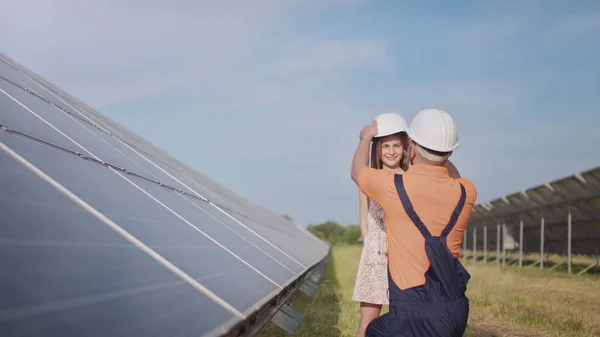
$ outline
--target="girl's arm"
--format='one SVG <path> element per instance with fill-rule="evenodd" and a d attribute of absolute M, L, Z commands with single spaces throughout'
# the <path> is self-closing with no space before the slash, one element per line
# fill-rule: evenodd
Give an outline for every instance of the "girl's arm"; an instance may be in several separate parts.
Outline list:
<path fill-rule="evenodd" d="M 368 199 L 366 195 L 361 191 L 359 189 L 359 223 L 361 232 L 361 236 L 364 241 L 364 239 L 368 231 L 367 217 L 368 209 Z"/>

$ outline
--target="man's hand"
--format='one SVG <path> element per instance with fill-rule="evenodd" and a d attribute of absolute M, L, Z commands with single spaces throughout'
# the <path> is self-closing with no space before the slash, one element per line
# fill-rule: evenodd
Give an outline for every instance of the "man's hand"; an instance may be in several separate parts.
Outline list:
<path fill-rule="evenodd" d="M 376 136 L 378 132 L 377 125 L 377 121 L 375 120 L 374 119 L 371 125 L 365 125 L 360 132 L 359 136 L 361 140 L 367 140 L 369 141 Z"/>

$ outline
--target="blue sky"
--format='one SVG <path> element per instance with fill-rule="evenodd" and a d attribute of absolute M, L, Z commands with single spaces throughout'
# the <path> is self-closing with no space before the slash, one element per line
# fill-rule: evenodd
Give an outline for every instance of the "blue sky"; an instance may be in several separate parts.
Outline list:
<path fill-rule="evenodd" d="M 332 219 L 344 224 L 357 223 L 357 189 L 349 177 L 349 167 L 361 126 L 381 112 L 396 111 L 410 120 L 419 109 L 434 107 L 449 111 L 458 122 L 461 145 L 451 158 L 464 176 L 474 181 L 481 202 L 600 165 L 600 1 L 392 1 L 342 0 L 164 1 L 110 0 L 94 3 L 67 0 L 45 1 L 26 0 L 3 6 L 0 16 L 0 47 L 3 52 L 206 175 L 276 213 L 288 213 L 300 226 Z"/>

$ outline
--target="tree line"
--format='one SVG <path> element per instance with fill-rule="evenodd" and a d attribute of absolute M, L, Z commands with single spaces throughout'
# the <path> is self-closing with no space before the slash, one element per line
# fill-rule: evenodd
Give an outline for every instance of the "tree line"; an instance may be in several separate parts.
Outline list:
<path fill-rule="evenodd" d="M 344 226 L 334 221 L 329 220 L 316 225 L 310 224 L 307 226 L 307 230 L 321 239 L 333 245 L 342 243 L 345 244 L 361 244 L 361 233 L 359 225 L 352 225 Z M 287 214 L 282 214 L 281 217 L 293 223 L 293 219 Z"/>
<path fill-rule="evenodd" d="M 334 221 L 327 221 L 322 223 L 314 225 L 311 224 L 307 226 L 307 230 L 323 240 L 328 242 L 333 245 L 342 243 L 345 244 L 359 244 L 361 235 L 360 227 L 357 225 L 353 225 L 343 226 Z"/>

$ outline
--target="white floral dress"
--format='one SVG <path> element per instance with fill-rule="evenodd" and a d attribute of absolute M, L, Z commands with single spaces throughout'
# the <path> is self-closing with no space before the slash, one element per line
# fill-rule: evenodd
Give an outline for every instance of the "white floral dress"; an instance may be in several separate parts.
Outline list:
<path fill-rule="evenodd" d="M 357 274 L 352 300 L 374 304 L 389 304 L 388 291 L 387 256 L 387 240 L 384 215 L 380 206 L 373 201 L 369 199 L 369 204 L 367 218 L 368 231 L 363 241 L 363 248 Z"/>

